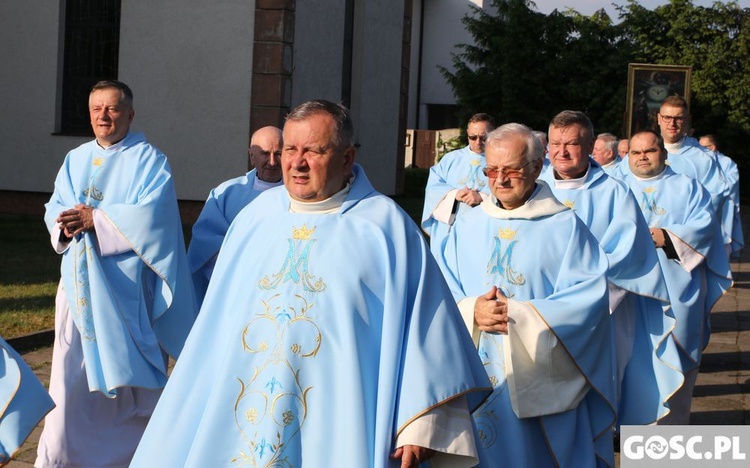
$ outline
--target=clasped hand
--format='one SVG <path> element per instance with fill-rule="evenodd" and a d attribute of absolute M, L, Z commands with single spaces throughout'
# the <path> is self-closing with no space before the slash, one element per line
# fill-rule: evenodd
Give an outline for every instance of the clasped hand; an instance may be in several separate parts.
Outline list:
<path fill-rule="evenodd" d="M 458 190 L 456 194 L 456 200 L 465 203 L 470 206 L 476 206 L 482 202 L 482 198 L 478 191 L 467 188 L 463 188 Z"/>
<path fill-rule="evenodd" d="M 650 232 L 652 237 L 652 239 L 656 248 L 661 248 L 665 247 L 666 243 L 665 235 L 663 230 L 659 228 L 650 228 Z"/>
<path fill-rule="evenodd" d="M 474 309 L 474 318 L 477 325 L 480 330 L 485 332 L 507 334 L 508 330 L 508 298 L 494 285 L 486 294 L 477 298 Z"/>
<path fill-rule="evenodd" d="M 68 238 L 72 238 L 81 232 L 94 230 L 93 209 L 90 205 L 78 204 L 73 209 L 69 209 L 62 212 L 59 215 L 56 222 L 60 224 L 63 234 Z"/>

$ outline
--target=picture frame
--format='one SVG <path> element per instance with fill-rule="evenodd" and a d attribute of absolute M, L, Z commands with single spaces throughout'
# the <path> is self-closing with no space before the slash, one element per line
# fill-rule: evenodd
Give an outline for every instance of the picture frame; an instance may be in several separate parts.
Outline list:
<path fill-rule="evenodd" d="M 625 125 L 626 134 L 628 138 L 637 131 L 646 128 L 657 129 L 657 114 L 663 100 L 668 96 L 676 94 L 684 99 L 690 105 L 690 85 L 692 66 L 631 63 L 629 63 L 628 68 L 627 105 Z"/>

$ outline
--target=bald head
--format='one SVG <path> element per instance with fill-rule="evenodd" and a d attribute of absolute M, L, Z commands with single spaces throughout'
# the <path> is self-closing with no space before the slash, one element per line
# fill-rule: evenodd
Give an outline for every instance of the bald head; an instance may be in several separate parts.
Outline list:
<path fill-rule="evenodd" d="M 259 179 L 268 182 L 277 182 L 281 180 L 281 171 L 280 160 L 283 143 L 281 129 L 272 126 L 268 126 L 260 129 L 253 133 L 250 144 L 249 155 L 251 164 L 256 170 Z"/>

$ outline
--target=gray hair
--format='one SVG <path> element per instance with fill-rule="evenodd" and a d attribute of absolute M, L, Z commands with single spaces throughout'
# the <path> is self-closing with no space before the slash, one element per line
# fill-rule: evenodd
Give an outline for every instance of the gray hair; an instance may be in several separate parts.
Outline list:
<path fill-rule="evenodd" d="M 615 155 L 617 155 L 617 147 L 619 142 L 616 136 L 610 133 L 600 133 L 595 139 L 600 140 L 605 143 L 605 148 L 611 151 Z"/>
<path fill-rule="evenodd" d="M 565 128 L 574 125 L 578 125 L 588 134 L 586 136 L 589 142 L 593 143 L 594 129 L 590 120 L 583 112 L 569 110 L 565 110 L 555 116 L 550 123 L 550 129 L 554 127 L 559 128 Z M 579 136 L 584 137 L 584 134 Z"/>
<path fill-rule="evenodd" d="M 542 147 L 546 146 L 545 142 L 548 142 L 547 134 L 541 131 L 532 131 L 532 132 L 542 143 Z"/>
<path fill-rule="evenodd" d="M 308 101 L 301 104 L 292 109 L 286 117 L 286 121 L 301 121 L 318 114 L 328 114 L 333 118 L 335 125 L 333 139 L 332 143 L 339 149 L 344 149 L 355 144 L 353 123 L 350 111 L 342 104 L 320 99 Z"/>
<path fill-rule="evenodd" d="M 492 131 L 487 135 L 487 139 L 484 145 L 487 147 L 496 145 L 498 142 L 519 137 L 523 139 L 525 144 L 525 148 L 523 156 L 528 163 L 532 163 L 542 160 L 544 152 L 541 142 L 530 128 L 522 124 L 516 123 L 509 123 L 501 126 Z"/>

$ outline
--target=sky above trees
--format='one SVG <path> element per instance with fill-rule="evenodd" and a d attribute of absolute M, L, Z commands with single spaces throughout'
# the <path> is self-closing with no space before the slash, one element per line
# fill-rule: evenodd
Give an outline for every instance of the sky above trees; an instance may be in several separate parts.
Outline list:
<path fill-rule="evenodd" d="M 534 0 L 537 6 L 538 10 L 542 13 L 548 14 L 555 9 L 563 11 L 568 7 L 574 8 L 580 13 L 589 16 L 603 7 L 613 19 L 617 19 L 617 12 L 612 4 L 622 5 L 627 4 L 626 0 Z M 668 0 L 638 0 L 639 4 L 646 8 L 651 9 L 668 3 Z M 693 0 L 694 6 L 711 6 L 715 0 Z M 750 7 L 750 0 L 739 0 L 738 2 L 741 7 Z"/>

